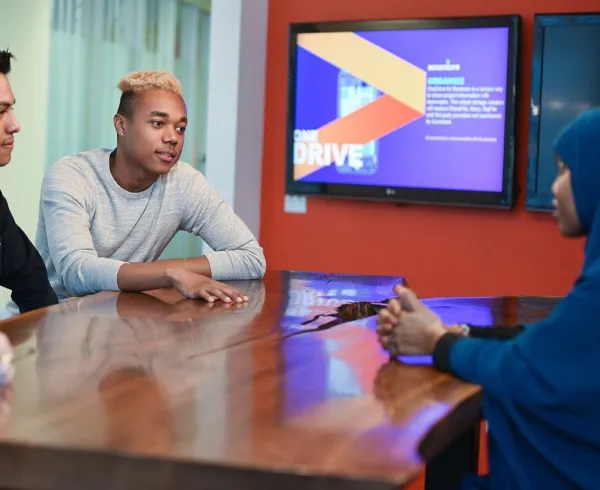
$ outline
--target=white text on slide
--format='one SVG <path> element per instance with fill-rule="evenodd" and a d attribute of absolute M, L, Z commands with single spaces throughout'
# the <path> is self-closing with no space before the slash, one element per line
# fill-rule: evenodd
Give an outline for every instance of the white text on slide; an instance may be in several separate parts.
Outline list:
<path fill-rule="evenodd" d="M 504 98 L 504 91 L 503 87 L 453 86 L 428 86 L 427 90 L 426 111 L 426 124 L 433 125 L 451 126 L 455 120 L 470 120 L 474 119 L 481 120 L 502 119 L 501 109 L 505 105 Z"/>
<path fill-rule="evenodd" d="M 364 167 L 363 156 L 363 144 L 350 144 L 324 143 L 320 142 L 318 138 L 318 131 L 314 130 L 306 130 L 296 129 L 294 132 L 294 151 L 293 162 L 298 165 L 303 164 L 318 166 L 328 166 L 333 162 L 336 166 L 342 167 L 347 158 L 349 167 L 355 169 L 360 169 Z"/>

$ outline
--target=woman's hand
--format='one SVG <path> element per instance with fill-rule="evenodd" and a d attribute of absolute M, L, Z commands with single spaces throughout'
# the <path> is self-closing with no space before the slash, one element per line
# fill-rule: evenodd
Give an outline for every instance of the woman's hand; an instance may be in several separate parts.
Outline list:
<path fill-rule="evenodd" d="M 440 337 L 444 335 L 447 331 L 438 315 L 421 303 L 415 294 L 410 290 L 401 285 L 396 285 L 394 291 L 398 297 L 391 300 L 386 308 L 380 311 L 377 321 L 377 331 L 381 345 L 394 356 L 399 355 L 427 355 L 432 353 Z"/>

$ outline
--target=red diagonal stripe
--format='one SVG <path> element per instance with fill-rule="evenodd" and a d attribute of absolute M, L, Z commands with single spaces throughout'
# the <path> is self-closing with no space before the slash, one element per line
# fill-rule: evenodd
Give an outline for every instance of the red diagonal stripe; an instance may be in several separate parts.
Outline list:
<path fill-rule="evenodd" d="M 375 101 L 342 118 L 335 120 L 319 129 L 319 142 L 358 144 L 366 144 L 374 139 L 378 139 L 395 130 L 422 116 L 422 114 L 388 95 L 383 95 Z"/>
<path fill-rule="evenodd" d="M 334 120 L 318 129 L 319 142 L 324 143 L 349 144 L 365 144 L 373 140 L 378 139 L 421 117 L 424 115 L 403 103 L 387 95 L 383 95 L 373 102 L 342 118 Z M 299 179 L 322 168 L 315 165 L 303 164 L 294 166 L 295 179 Z"/>

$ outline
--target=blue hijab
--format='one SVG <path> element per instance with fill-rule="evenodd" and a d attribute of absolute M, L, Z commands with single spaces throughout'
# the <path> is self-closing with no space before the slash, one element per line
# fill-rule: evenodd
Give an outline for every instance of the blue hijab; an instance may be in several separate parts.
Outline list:
<path fill-rule="evenodd" d="M 600 212 L 598 212 L 600 204 L 600 109 L 593 109 L 585 112 L 566 127 L 555 141 L 554 146 L 555 153 L 560 156 L 565 164 L 571 170 L 571 178 L 576 207 L 580 222 L 588 235 L 584 273 L 590 261 L 600 259 L 600 227 L 594 223 L 600 220 Z M 595 227 L 596 234 L 592 234 Z"/>
<path fill-rule="evenodd" d="M 600 109 L 586 112 L 566 127 L 557 139 L 554 148 L 570 170 L 575 204 L 581 223 L 588 235 L 583 269 L 573 288 L 547 319 L 527 326 L 523 334 L 510 341 L 467 339 L 457 342 L 451 350 L 450 359 L 453 371 L 464 379 L 482 385 L 484 393 L 484 411 L 489 424 L 489 446 L 490 474 L 485 488 L 513 490 L 557 490 L 579 488 L 591 489 L 600 488 Z M 557 267 L 561 266 L 560 257 L 556 258 Z"/>

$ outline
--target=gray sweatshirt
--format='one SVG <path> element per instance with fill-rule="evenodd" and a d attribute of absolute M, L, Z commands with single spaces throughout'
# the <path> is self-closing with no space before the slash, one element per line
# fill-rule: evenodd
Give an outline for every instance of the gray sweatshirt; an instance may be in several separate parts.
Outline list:
<path fill-rule="evenodd" d="M 206 254 L 215 280 L 261 279 L 266 267 L 263 251 L 249 229 L 199 171 L 186 163 L 178 162 L 168 174 L 159 177 L 151 187 L 141 192 L 133 193 L 122 189 L 113 178 L 109 166 L 110 149 L 97 149 L 64 157 L 51 166 L 45 176 L 42 185 L 36 245 L 47 267 L 51 284 L 60 300 L 73 296 L 84 296 L 104 290 L 118 291 L 117 274 L 122 264 L 130 262 L 148 262 L 157 260 L 177 231 L 184 230 L 200 237 L 214 250 Z"/>

